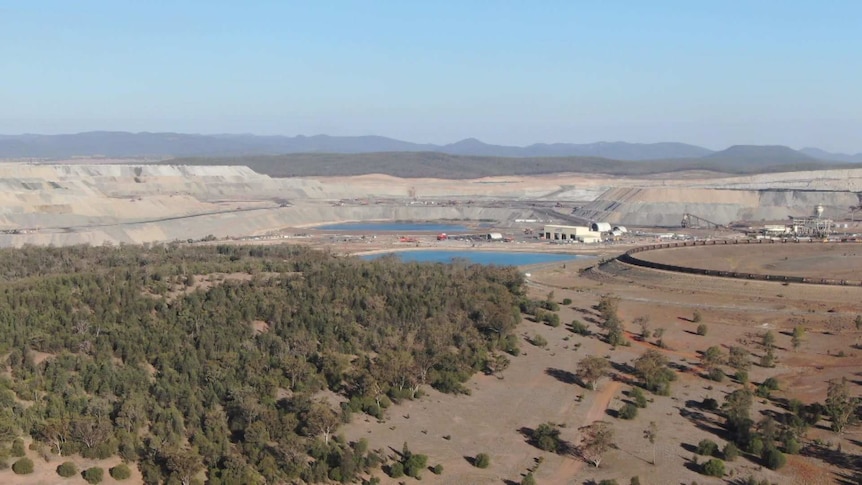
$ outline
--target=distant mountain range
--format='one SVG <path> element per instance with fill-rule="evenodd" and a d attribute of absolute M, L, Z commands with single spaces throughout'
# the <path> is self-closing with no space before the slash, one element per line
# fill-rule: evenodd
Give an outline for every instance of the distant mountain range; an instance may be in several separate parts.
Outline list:
<path fill-rule="evenodd" d="M 170 133 L 99 132 L 60 135 L 0 135 L 0 158 L 65 158 L 79 156 L 101 156 L 115 158 L 142 157 L 225 157 L 255 155 L 275 155 L 305 153 L 353 154 L 387 152 L 434 152 L 452 155 L 496 157 L 595 157 L 623 161 L 700 159 L 723 160 L 769 166 L 773 165 L 825 161 L 862 163 L 862 153 L 853 155 L 831 153 L 815 148 L 808 148 L 798 151 L 782 146 L 734 146 L 718 152 L 694 145 L 670 142 L 646 144 L 619 142 L 533 144 L 525 147 L 486 144 L 473 137 L 447 145 L 419 144 L 378 136 L 356 136 L 348 137 L 323 135 L 309 136 L 204 135 Z"/>

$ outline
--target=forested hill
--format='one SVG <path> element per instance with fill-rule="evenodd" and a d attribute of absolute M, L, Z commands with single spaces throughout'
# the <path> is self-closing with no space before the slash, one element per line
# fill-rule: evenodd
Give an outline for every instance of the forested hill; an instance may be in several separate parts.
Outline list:
<path fill-rule="evenodd" d="M 506 157 L 462 156 L 431 152 L 386 152 L 354 154 L 294 154 L 269 156 L 201 157 L 171 159 L 159 163 L 174 165 L 244 165 L 259 173 L 275 177 L 329 176 L 348 176 L 378 173 L 407 178 L 424 178 L 466 179 L 492 176 L 573 173 L 604 174 L 618 176 L 638 176 L 694 170 L 701 170 L 732 174 L 747 174 L 862 167 L 862 164 L 851 164 L 839 162 L 801 161 L 795 159 L 790 162 L 762 160 L 751 164 L 749 159 L 718 158 L 712 159 L 705 158 L 666 160 L 624 161 L 592 157 Z"/>
<path fill-rule="evenodd" d="M 205 476 L 209 484 L 258 484 L 357 480 L 358 474 L 378 466 L 382 457 L 364 442 L 348 443 L 332 438 L 340 424 L 356 412 L 382 416 L 400 400 L 414 398 L 427 385 L 449 393 L 467 392 L 462 383 L 506 352 L 517 353 L 517 340 L 511 332 L 520 319 L 518 304 L 524 304 L 522 276 L 515 268 L 430 264 L 403 264 L 392 258 L 363 261 L 294 246 L 223 246 L 189 247 L 172 245 L 148 247 L 106 247 L 32 248 L 0 251 L 0 354 L 6 363 L 0 377 L 0 443 L 28 435 L 35 439 L 35 449 L 52 458 L 52 464 L 37 461 L 36 466 L 56 467 L 70 453 L 98 459 L 118 455 L 141 470 L 146 483 L 182 483 Z M 322 389 L 335 392 L 344 400 L 340 408 L 320 397 Z"/>

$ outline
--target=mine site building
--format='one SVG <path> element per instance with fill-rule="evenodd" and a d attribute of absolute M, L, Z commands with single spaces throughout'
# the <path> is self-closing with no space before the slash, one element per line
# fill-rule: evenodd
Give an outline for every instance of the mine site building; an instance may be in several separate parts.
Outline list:
<path fill-rule="evenodd" d="M 590 227 L 591 231 L 602 233 L 608 233 L 612 231 L 612 227 L 609 223 L 605 222 L 593 222 Z"/>
<path fill-rule="evenodd" d="M 544 239 L 551 241 L 571 241 L 587 243 L 594 243 L 601 242 L 601 233 L 593 231 L 592 232 L 589 227 L 581 226 L 546 225 L 543 230 Z"/>

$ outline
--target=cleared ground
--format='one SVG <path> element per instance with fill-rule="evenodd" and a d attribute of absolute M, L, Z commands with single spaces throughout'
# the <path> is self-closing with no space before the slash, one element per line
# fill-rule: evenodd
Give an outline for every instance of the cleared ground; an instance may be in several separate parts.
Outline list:
<path fill-rule="evenodd" d="M 795 397 L 806 403 L 825 400 L 827 379 L 846 377 L 853 382 L 852 393 L 859 396 L 862 353 L 851 345 L 862 337 L 852 321 L 862 310 L 862 289 L 728 280 L 655 271 L 613 262 L 580 273 L 578 268 L 592 263 L 551 264 L 530 270 L 530 295 L 544 299 L 553 290 L 555 300 L 572 299 L 559 313 L 564 324 L 577 319 L 588 323 L 592 331 L 599 332 L 593 307 L 604 293 L 620 297 L 620 315 L 626 324 L 631 346 L 613 349 L 596 336 L 582 338 L 564 327 L 554 328 L 525 319 L 520 328 L 523 351 L 499 377 L 479 375 L 469 381 L 470 396 L 443 395 L 431 390 L 421 399 L 390 408 L 384 421 L 360 418 L 344 428 L 347 439 L 367 438 L 372 448 L 381 448 L 393 458 L 406 441 L 412 451 L 429 455 L 429 465 L 443 464 L 444 474 L 423 473 L 423 483 L 518 483 L 539 457 L 542 461 L 535 473 L 538 483 L 587 484 L 610 478 L 626 484 L 633 475 L 650 484 L 727 482 L 701 475 L 691 456 L 699 440 L 710 439 L 724 446 L 723 417 L 693 406 L 708 396 L 720 401 L 739 385 L 727 380 L 719 384 L 700 376 L 700 352 L 715 344 L 726 352 L 730 344 L 746 346 L 756 361 L 763 351 L 759 344 L 761 333 L 771 329 L 777 337 L 778 364 L 772 369 L 752 365 L 750 379 L 756 384 L 771 376 L 778 378 L 782 388 L 768 400 L 756 400 L 752 415 L 756 422 L 769 412 L 784 412 L 776 404 Z M 805 435 L 803 455 L 788 455 L 788 465 L 776 472 L 763 468 L 757 459 L 741 457 L 726 464 L 729 474 L 739 478 L 751 476 L 783 484 L 829 484 L 851 479 L 862 464 L 862 434 L 857 426 L 841 437 L 841 451 L 836 450 L 839 438 L 828 429 L 828 420 L 823 420 Z M 606 355 L 618 366 L 629 363 L 648 349 L 656 349 L 689 371 L 679 372 L 670 397 L 651 397 L 652 402 L 631 421 L 616 419 L 614 412 L 626 402 L 629 378 L 623 366 L 615 370 L 619 380 L 602 380 L 597 391 L 586 390 L 571 379 L 579 360 L 588 355 Z M 611 422 L 615 430 L 617 449 L 610 451 L 598 470 L 574 455 L 562 456 L 541 451 L 528 443 L 523 432 L 547 421 L 563 424 L 562 438 L 576 445 L 581 437 L 577 428 L 599 418 Z M 652 328 L 664 328 L 665 349 L 657 347 L 654 337 L 642 342 L 631 320 L 642 315 L 648 317 Z M 652 420 L 658 424 L 657 465 L 650 464 L 653 450 L 642 434 Z M 798 324 L 807 328 L 801 348 L 793 351 L 789 331 Z M 469 459 L 480 452 L 491 455 L 491 466 L 483 471 L 471 466 Z M 701 313 L 709 331 L 706 336 L 697 336 L 692 318 L 695 309 Z M 527 340 L 537 334 L 548 340 L 547 348 L 533 347 Z M 384 483 L 399 483 L 381 474 Z"/>
<path fill-rule="evenodd" d="M 772 243 L 766 244 L 716 245 L 672 248 L 636 253 L 638 258 L 643 260 L 680 266 L 734 272 L 850 280 L 862 280 L 862 244 L 852 243 L 835 244 L 813 243 Z"/>

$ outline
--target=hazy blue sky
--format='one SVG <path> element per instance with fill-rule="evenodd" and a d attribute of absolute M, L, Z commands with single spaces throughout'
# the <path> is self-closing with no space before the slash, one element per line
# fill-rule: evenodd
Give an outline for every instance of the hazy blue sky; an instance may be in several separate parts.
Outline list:
<path fill-rule="evenodd" d="M 359 135 L 376 134 L 420 142 L 451 142 L 471 136 L 487 142 L 522 145 L 536 142 L 683 141 L 720 149 L 732 144 L 780 144 L 862 152 L 862 1 L 726 0 L 644 1 L 336 1 L 0 0 L 0 133 L 55 133 L 97 130 Z"/>

